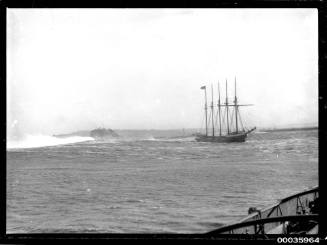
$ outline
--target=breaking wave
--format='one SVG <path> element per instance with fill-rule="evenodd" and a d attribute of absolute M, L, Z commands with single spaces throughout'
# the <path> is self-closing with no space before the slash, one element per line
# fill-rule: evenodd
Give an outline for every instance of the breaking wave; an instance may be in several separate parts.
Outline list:
<path fill-rule="evenodd" d="M 195 140 L 195 138 L 194 136 L 186 137 L 161 137 L 147 136 L 149 137 L 131 138 L 126 138 L 122 140 L 125 141 L 149 141 L 166 142 L 191 142 Z"/>
<path fill-rule="evenodd" d="M 91 137 L 73 136 L 65 138 L 60 138 L 52 136 L 42 135 L 26 135 L 23 139 L 14 141 L 8 141 L 7 144 L 7 149 L 24 148 L 33 148 L 37 147 L 54 146 L 58 145 L 69 144 L 87 141 L 92 141 L 95 139 Z"/>
<path fill-rule="evenodd" d="M 160 141 L 173 142 L 191 142 L 195 141 L 195 136 L 190 136 L 188 137 L 173 137 L 165 139 L 159 139 Z"/>

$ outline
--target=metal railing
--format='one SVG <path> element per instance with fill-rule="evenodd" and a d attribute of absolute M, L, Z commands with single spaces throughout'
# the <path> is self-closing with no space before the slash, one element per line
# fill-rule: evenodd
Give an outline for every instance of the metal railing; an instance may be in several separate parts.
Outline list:
<path fill-rule="evenodd" d="M 210 235 L 215 235 L 224 233 L 228 232 L 233 235 L 233 230 L 235 230 L 241 228 L 249 227 L 253 226 L 254 228 L 257 232 L 256 234 L 266 234 L 264 225 L 270 223 L 281 222 L 281 224 L 287 222 L 287 221 L 292 222 L 305 222 L 309 223 L 311 221 L 317 222 L 318 224 L 318 219 L 319 215 L 317 214 L 310 214 L 306 215 L 299 215 L 283 216 L 267 218 L 249 221 L 234 224 L 226 226 L 220 228 L 207 233 L 205 234 Z M 243 233 L 246 234 L 248 233 Z"/>

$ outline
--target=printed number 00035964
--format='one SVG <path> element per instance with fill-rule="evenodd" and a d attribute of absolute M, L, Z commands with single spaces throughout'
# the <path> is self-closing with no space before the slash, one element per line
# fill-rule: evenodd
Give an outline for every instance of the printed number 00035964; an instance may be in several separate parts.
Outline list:
<path fill-rule="evenodd" d="M 319 240 L 321 240 L 317 237 L 278 237 L 277 240 L 278 243 L 319 243 Z M 325 241 L 327 238 L 326 236 Z"/>

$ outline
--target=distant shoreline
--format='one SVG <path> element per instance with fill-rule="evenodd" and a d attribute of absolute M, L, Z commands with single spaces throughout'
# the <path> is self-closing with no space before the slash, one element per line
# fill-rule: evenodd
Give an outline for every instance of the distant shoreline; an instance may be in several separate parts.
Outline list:
<path fill-rule="evenodd" d="M 314 126 L 316 127 L 308 127 L 292 128 L 284 128 L 268 129 L 260 129 L 259 131 L 271 132 L 286 131 L 298 131 L 313 130 L 318 130 L 318 126 Z"/>
<path fill-rule="evenodd" d="M 169 131 L 180 132 L 183 134 L 180 136 L 189 136 L 193 133 L 197 132 L 202 129 L 196 128 L 186 128 L 182 129 L 114 129 L 113 131 L 118 133 L 119 135 L 119 132 L 144 132 L 148 133 L 161 132 Z M 314 130 L 318 130 L 318 126 L 313 126 L 315 127 L 310 126 L 312 127 L 302 127 L 294 128 L 296 127 L 284 128 L 259 128 L 255 131 L 262 132 L 270 132 L 291 131 L 299 131 Z M 85 136 L 89 137 L 90 135 L 90 130 L 80 130 L 82 131 L 71 132 L 73 133 L 59 134 L 54 134 L 53 136 L 57 137 L 62 138 L 73 136 Z"/>
<path fill-rule="evenodd" d="M 278 128 L 257 128 L 256 132 L 257 131 L 264 131 L 268 132 L 273 131 L 291 131 L 310 130 L 316 130 L 320 127 L 316 126 L 311 126 L 307 127 L 296 127 Z M 181 131 L 185 130 L 185 132 L 188 131 L 197 131 L 202 130 L 199 128 L 182 128 L 178 129 L 115 129 L 115 131 Z"/>

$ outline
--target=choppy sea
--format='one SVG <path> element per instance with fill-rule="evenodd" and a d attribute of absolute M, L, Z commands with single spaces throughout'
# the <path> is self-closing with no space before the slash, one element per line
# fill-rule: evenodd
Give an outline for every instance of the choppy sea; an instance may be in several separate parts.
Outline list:
<path fill-rule="evenodd" d="M 104 142 L 96 141 L 91 138 L 75 138 L 73 142 L 52 140 L 50 146 L 22 145 L 7 149 L 7 233 L 35 233 L 52 232 L 68 233 L 72 232 L 113 233 L 205 233 L 226 224 L 237 221 L 247 215 L 248 207 L 263 208 L 277 202 L 277 200 L 318 184 L 318 131 L 314 130 L 258 132 L 249 135 L 245 143 L 232 143 L 224 144 L 195 142 L 194 137 L 180 137 L 169 134 L 151 135 L 134 134 L 130 132 L 123 137 Z"/>

